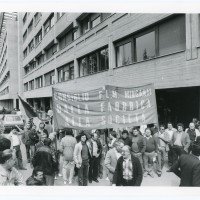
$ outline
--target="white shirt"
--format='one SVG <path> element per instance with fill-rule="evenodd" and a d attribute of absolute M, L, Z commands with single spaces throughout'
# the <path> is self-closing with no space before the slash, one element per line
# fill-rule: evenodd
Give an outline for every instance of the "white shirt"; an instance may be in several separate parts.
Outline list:
<path fill-rule="evenodd" d="M 13 134 L 12 130 L 7 136 L 8 139 L 12 142 L 12 146 L 17 146 L 21 144 L 21 141 L 18 134 Z"/>
<path fill-rule="evenodd" d="M 169 135 L 170 142 L 171 141 L 173 134 L 173 133 L 177 131 L 175 128 L 170 129 L 172 130 L 166 129 L 165 132 L 167 132 Z"/>

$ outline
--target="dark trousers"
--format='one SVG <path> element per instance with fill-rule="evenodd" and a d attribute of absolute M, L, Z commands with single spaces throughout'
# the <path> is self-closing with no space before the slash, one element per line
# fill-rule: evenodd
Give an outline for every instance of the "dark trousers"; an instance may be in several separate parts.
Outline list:
<path fill-rule="evenodd" d="M 53 175 L 44 175 L 47 187 L 48 186 L 53 186 L 54 184 L 55 174 L 51 174 Z"/>
<path fill-rule="evenodd" d="M 98 171 L 98 175 L 101 179 L 103 176 L 103 170 L 105 157 L 103 153 L 102 152 L 98 158 L 99 161 L 97 162 L 99 162 L 98 165 L 99 166 Z"/>
<path fill-rule="evenodd" d="M 168 158 L 168 164 L 172 165 L 173 161 L 173 152 L 172 147 L 173 146 L 169 145 Z"/>
<path fill-rule="evenodd" d="M 133 186 L 133 180 L 128 180 L 122 179 L 122 186 Z"/>
<path fill-rule="evenodd" d="M 99 162 L 99 158 L 97 158 L 93 156 L 91 160 L 90 160 L 89 175 L 89 181 L 96 180 L 97 180 L 98 176 Z"/>
<path fill-rule="evenodd" d="M 81 166 L 78 170 L 78 182 L 79 186 L 87 186 L 88 184 L 88 175 L 89 161 L 85 161 L 85 162 L 83 161 Z"/>
<path fill-rule="evenodd" d="M 26 151 L 27 160 L 30 161 L 30 145 L 26 145 L 25 143 Z"/>
<path fill-rule="evenodd" d="M 16 146 L 13 146 L 13 149 L 17 150 L 16 151 L 17 164 L 17 168 L 20 168 L 18 169 L 23 168 L 22 155 L 20 147 L 20 145 Z"/>
<path fill-rule="evenodd" d="M 172 147 L 173 157 L 173 164 L 177 161 L 180 156 L 180 155 L 185 154 L 186 154 L 186 153 L 183 147 L 175 145 Z"/>

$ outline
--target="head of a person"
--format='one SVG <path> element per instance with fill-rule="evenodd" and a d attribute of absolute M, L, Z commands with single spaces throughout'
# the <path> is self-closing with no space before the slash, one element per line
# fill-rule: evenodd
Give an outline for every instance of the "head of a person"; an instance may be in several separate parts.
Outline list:
<path fill-rule="evenodd" d="M 192 121 L 189 125 L 190 130 L 195 130 L 195 125 Z"/>
<path fill-rule="evenodd" d="M 173 126 L 171 122 L 167 122 L 169 123 L 167 125 L 169 130 L 172 130 Z"/>
<path fill-rule="evenodd" d="M 39 127 L 42 131 L 45 127 L 45 123 L 41 122 L 39 125 Z"/>
<path fill-rule="evenodd" d="M 13 126 L 11 131 L 12 131 L 13 134 L 17 134 L 17 128 L 14 126 Z"/>
<path fill-rule="evenodd" d="M 37 180 L 41 182 L 42 182 L 44 177 L 43 170 L 38 167 L 35 167 L 32 173 L 32 177 L 33 177 Z"/>
<path fill-rule="evenodd" d="M 139 129 L 136 127 L 135 126 L 132 130 L 133 135 L 136 136 L 139 134 Z"/>
<path fill-rule="evenodd" d="M 44 131 L 42 134 L 41 132 L 41 141 L 44 142 L 44 141 L 47 137 L 47 135 Z"/>
<path fill-rule="evenodd" d="M 96 128 L 95 133 L 97 133 L 99 137 L 101 135 L 101 131 L 98 129 L 97 130 Z"/>
<path fill-rule="evenodd" d="M 127 130 L 123 130 L 122 133 L 122 138 L 126 139 L 128 136 L 128 131 Z"/>
<path fill-rule="evenodd" d="M 193 118 L 192 121 L 195 125 L 198 121 L 197 118 Z"/>
<path fill-rule="evenodd" d="M 178 131 L 181 132 L 183 131 L 184 127 L 185 126 L 181 123 L 178 123 L 177 126 Z"/>
<path fill-rule="evenodd" d="M 33 130 L 36 130 L 36 126 L 35 123 L 32 127 Z"/>
<path fill-rule="evenodd" d="M 117 134 L 116 131 L 111 131 L 109 134 L 110 139 L 112 139 L 117 138 Z"/>
<path fill-rule="evenodd" d="M 85 143 L 87 139 L 87 137 L 84 131 L 82 131 L 81 130 L 80 135 L 81 142 Z"/>
<path fill-rule="evenodd" d="M 29 123 L 27 123 L 26 127 L 27 129 L 31 129 L 31 124 Z"/>
<path fill-rule="evenodd" d="M 160 131 L 162 134 L 165 130 L 165 125 L 161 124 L 160 127 Z"/>
<path fill-rule="evenodd" d="M 124 159 L 127 159 L 131 154 L 131 148 L 127 145 L 125 145 L 122 149 L 122 155 Z"/>
<path fill-rule="evenodd" d="M 6 169 L 10 170 L 8 169 L 10 169 L 15 165 L 16 161 L 16 151 L 15 151 L 11 149 L 7 149 L 5 150 L 0 152 L 0 164 L 4 165 Z"/>
<path fill-rule="evenodd" d="M 95 131 L 92 135 L 92 139 L 96 141 L 98 140 L 98 135 Z"/>
<path fill-rule="evenodd" d="M 151 135 L 151 129 L 150 128 L 146 128 L 145 131 L 145 133 L 146 137 L 150 137 Z"/>
<path fill-rule="evenodd" d="M 73 136 L 73 132 L 71 128 L 66 128 L 64 129 L 65 135 L 72 136 Z"/>
<path fill-rule="evenodd" d="M 0 151 L 4 151 L 4 150 L 12 148 L 11 147 L 11 141 L 8 139 L 4 137 L 3 136 L 0 140 Z"/>
<path fill-rule="evenodd" d="M 124 146 L 124 141 L 122 140 L 116 140 L 113 145 L 115 149 L 116 149 L 118 153 L 122 153 L 122 149 Z"/>
<path fill-rule="evenodd" d="M 51 143 L 51 139 L 49 138 L 45 138 L 43 143 L 45 144 L 43 145 L 50 147 Z"/>

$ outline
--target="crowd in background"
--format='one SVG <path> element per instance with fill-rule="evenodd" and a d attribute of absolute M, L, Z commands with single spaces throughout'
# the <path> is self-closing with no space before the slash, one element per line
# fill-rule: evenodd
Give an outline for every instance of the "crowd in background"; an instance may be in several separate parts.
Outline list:
<path fill-rule="evenodd" d="M 152 125 L 137 127 L 133 127 L 128 130 L 119 130 L 107 129 L 75 131 L 69 128 L 60 129 L 54 133 L 51 121 L 41 122 L 37 128 L 33 121 L 32 117 L 26 124 L 24 131 L 17 126 L 13 127 L 9 134 L 5 134 L 1 125 L 0 146 L 0 185 L 23 185 L 25 181 L 27 185 L 53 185 L 58 176 L 63 177 L 63 184 L 72 184 L 77 176 L 77 184 L 80 186 L 86 186 L 90 183 L 94 182 L 98 183 L 104 176 L 110 181 L 110 185 L 125 186 L 140 186 L 143 179 L 148 176 L 154 178 L 155 175 L 162 178 L 162 172 L 164 164 L 169 170 L 167 171 L 173 171 L 175 165 L 182 154 L 189 154 L 193 153 L 193 148 L 200 140 L 199 124 L 197 119 L 193 119 L 188 128 L 184 129 L 184 125 L 180 122 L 175 129 L 170 121 L 167 126 L 154 124 Z M 27 180 L 23 180 L 20 170 L 26 170 L 23 164 L 21 149 L 21 140 L 25 146 L 27 161 L 33 170 L 32 175 Z M 199 181 L 196 185 L 200 184 Z"/>

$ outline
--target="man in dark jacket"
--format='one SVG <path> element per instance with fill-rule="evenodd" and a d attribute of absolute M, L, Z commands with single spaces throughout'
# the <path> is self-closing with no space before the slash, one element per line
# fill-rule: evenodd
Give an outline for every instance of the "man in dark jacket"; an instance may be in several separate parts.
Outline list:
<path fill-rule="evenodd" d="M 127 145 L 122 148 L 122 156 L 118 159 L 117 164 L 114 175 L 113 180 L 113 185 L 120 186 L 140 186 L 143 178 L 142 168 L 140 163 L 139 159 L 132 155 L 131 154 L 131 148 Z"/>
<path fill-rule="evenodd" d="M 133 155 L 139 159 L 142 167 L 143 169 L 143 161 L 142 156 L 144 153 L 146 148 L 146 144 L 143 136 L 139 134 L 139 129 L 135 127 L 132 130 L 133 135 L 132 138 L 132 142 L 131 151 L 132 155 Z"/>
<path fill-rule="evenodd" d="M 193 145 L 192 148 L 192 154 L 182 154 L 179 159 L 167 172 L 173 172 L 181 179 L 180 184 L 180 186 L 186 186 L 195 187 L 200 186 L 200 159 L 199 161 L 200 153 L 200 143 L 198 139 Z M 198 137 L 199 138 L 200 140 L 200 137 Z"/>
<path fill-rule="evenodd" d="M 55 152 L 51 150 L 50 146 L 51 144 L 51 139 L 47 138 L 44 141 L 44 146 L 40 147 L 37 151 L 34 157 L 33 158 L 32 163 L 34 167 L 40 167 L 42 170 L 44 174 L 44 176 L 46 180 L 46 185 L 54 185 L 55 172 L 57 169 L 57 164 L 55 154 Z"/>

